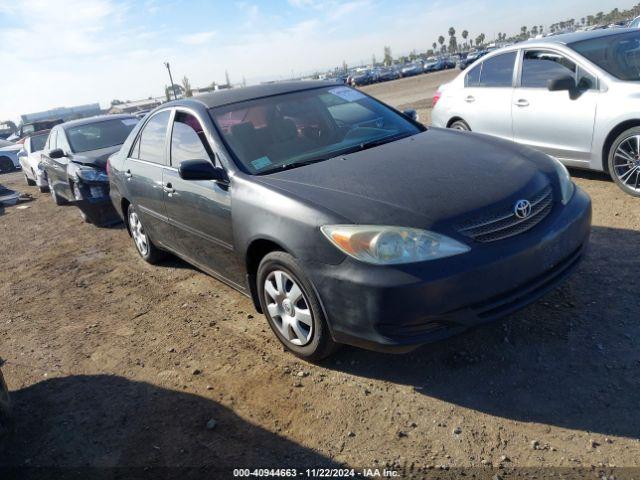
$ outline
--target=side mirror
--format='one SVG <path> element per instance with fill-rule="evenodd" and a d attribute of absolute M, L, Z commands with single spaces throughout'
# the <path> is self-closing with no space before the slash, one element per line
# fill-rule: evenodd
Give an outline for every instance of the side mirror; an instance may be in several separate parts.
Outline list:
<path fill-rule="evenodd" d="M 549 80 L 547 85 L 549 91 L 570 91 L 576 89 L 576 83 L 574 78 L 570 76 L 562 76 L 557 78 Z"/>
<path fill-rule="evenodd" d="M 417 111 L 413 109 L 408 109 L 410 110 L 405 110 L 403 111 L 403 115 L 416 122 L 420 119 L 419 118 Z"/>
<path fill-rule="evenodd" d="M 63 150 L 59 148 L 55 148 L 57 149 L 50 150 L 48 154 L 48 156 L 52 159 L 58 159 L 66 156 Z"/>
<path fill-rule="evenodd" d="M 207 160 L 187 160 L 180 163 L 178 171 L 180 177 L 185 180 L 203 180 L 226 181 L 227 177 L 224 169 L 213 166 L 211 162 Z"/>

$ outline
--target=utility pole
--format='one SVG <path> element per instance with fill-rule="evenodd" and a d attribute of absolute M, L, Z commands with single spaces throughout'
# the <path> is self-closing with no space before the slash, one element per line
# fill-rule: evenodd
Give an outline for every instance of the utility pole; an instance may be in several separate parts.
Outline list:
<path fill-rule="evenodd" d="M 164 62 L 165 67 L 167 68 L 170 80 L 170 83 L 171 87 L 170 87 L 174 94 L 174 100 L 177 100 L 177 95 L 175 91 L 171 73 L 170 66 L 169 62 Z"/>

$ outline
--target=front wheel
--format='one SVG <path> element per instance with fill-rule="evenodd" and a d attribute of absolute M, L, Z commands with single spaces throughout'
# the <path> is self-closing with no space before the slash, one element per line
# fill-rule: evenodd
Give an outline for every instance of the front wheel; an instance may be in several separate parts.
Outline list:
<path fill-rule="evenodd" d="M 27 186 L 35 186 L 36 184 L 36 182 L 28 177 L 26 173 L 24 174 L 25 180 L 25 182 Z"/>
<path fill-rule="evenodd" d="M 449 128 L 456 130 L 463 131 L 471 131 L 471 130 L 467 123 L 462 120 L 457 120 L 451 124 Z"/>
<path fill-rule="evenodd" d="M 303 359 L 314 362 L 324 359 L 336 350 L 337 345 L 332 339 L 318 299 L 302 268 L 294 257 L 284 252 L 272 252 L 264 257 L 258 269 L 257 280 L 261 307 L 271 328 L 284 347 Z"/>
<path fill-rule="evenodd" d="M 63 198 L 56 193 L 51 180 L 52 179 L 48 178 L 48 189 L 55 204 L 59 206 L 64 205 L 67 203 Z"/>
<path fill-rule="evenodd" d="M 129 205 L 127 214 L 129 230 L 134 242 L 136 249 L 142 258 L 149 263 L 155 264 L 161 261 L 164 257 L 164 252 L 156 247 L 150 239 L 137 213 L 132 205 Z"/>
<path fill-rule="evenodd" d="M 609 172 L 611 176 L 616 183 L 624 192 L 634 196 L 640 197 L 640 127 L 635 127 L 627 130 L 617 137 L 613 143 L 609 152 L 608 161 Z"/>

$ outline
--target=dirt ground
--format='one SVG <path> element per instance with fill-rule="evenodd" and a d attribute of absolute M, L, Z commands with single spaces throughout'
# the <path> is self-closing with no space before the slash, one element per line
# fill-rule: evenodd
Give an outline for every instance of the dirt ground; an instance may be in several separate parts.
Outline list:
<path fill-rule="evenodd" d="M 5 210 L 0 217 L 0 356 L 7 361 L 2 368 L 13 397 L 16 429 L 12 440 L 0 454 L 0 466 L 63 467 L 192 467 L 211 478 L 227 478 L 231 468 L 252 466 L 293 468 L 345 465 L 360 469 L 389 466 L 402 471 L 401 477 L 483 475 L 503 477 L 552 474 L 546 468 L 580 469 L 594 479 L 619 467 L 637 467 L 615 472 L 616 478 L 640 477 L 640 254 L 640 200 L 623 194 L 605 175 L 573 172 L 576 183 L 592 196 L 594 212 L 590 252 L 571 279 L 539 302 L 498 322 L 400 357 L 345 348 L 322 365 L 305 364 L 282 350 L 262 317 L 254 312 L 250 300 L 178 259 L 155 267 L 142 262 L 124 228 L 98 228 L 83 223 L 75 207 L 55 207 L 49 196 L 25 185 L 19 173 L 0 176 L 0 183 L 33 195 L 34 200 Z M 368 91 L 397 107 L 418 107 L 426 124 L 434 87 L 452 76 L 452 71 L 368 87 Z"/>

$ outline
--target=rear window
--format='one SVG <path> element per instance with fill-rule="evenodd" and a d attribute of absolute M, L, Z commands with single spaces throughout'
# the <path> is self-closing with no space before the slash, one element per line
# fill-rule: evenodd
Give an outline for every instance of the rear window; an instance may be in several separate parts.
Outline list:
<path fill-rule="evenodd" d="M 81 125 L 76 126 L 66 129 L 67 136 L 71 149 L 74 153 L 85 152 L 120 145 L 125 141 L 127 137 L 138 121 L 137 118 L 130 118 L 108 120 Z"/>

